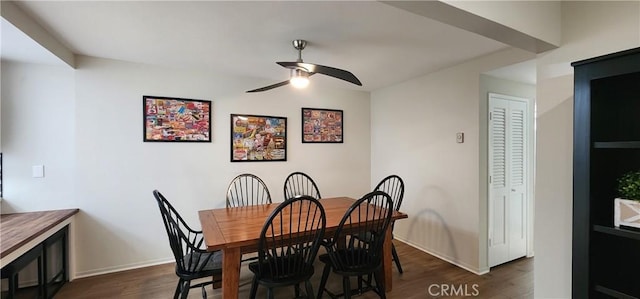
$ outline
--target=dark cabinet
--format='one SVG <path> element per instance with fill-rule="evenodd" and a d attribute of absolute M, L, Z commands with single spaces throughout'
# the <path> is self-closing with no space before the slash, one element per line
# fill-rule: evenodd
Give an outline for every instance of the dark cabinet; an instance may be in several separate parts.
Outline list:
<path fill-rule="evenodd" d="M 625 51 L 572 63 L 574 70 L 574 102 L 573 223 L 572 298 L 640 298 L 640 230 L 629 228 L 616 228 L 613 224 L 614 199 L 616 195 L 616 180 L 627 171 L 640 170 L 640 48 Z"/>

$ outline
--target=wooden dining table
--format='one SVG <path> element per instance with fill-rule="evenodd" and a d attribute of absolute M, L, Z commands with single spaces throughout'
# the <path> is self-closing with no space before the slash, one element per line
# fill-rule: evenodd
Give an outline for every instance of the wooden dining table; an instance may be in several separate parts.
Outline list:
<path fill-rule="evenodd" d="M 199 211 L 199 217 L 206 245 L 208 251 L 222 251 L 223 255 L 222 268 L 222 297 L 226 299 L 231 298 L 238 298 L 241 255 L 245 253 L 257 252 L 260 233 L 265 221 L 271 213 L 280 203 L 240 207 L 211 209 Z M 346 211 L 356 200 L 348 197 L 336 197 L 334 198 L 324 198 L 319 200 L 325 210 L 326 222 L 325 235 L 329 236 L 334 233 Z M 386 233 L 383 249 L 383 281 L 387 292 L 392 291 L 392 233 L 390 225 Z M 392 215 L 392 221 L 407 218 L 407 214 L 395 210 Z"/>

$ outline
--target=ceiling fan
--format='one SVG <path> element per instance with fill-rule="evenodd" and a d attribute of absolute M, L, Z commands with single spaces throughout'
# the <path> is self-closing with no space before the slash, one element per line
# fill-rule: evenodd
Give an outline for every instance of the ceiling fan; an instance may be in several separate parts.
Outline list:
<path fill-rule="evenodd" d="M 298 39 L 293 41 L 293 46 L 298 52 L 298 59 L 294 62 L 275 62 L 278 64 L 286 68 L 290 69 L 291 75 L 289 80 L 284 81 L 271 85 L 247 91 L 247 93 L 260 92 L 269 90 L 278 87 L 284 86 L 290 83 L 295 87 L 300 88 L 304 88 L 309 84 L 308 77 L 315 74 L 321 74 L 329 76 L 349 82 L 362 87 L 362 84 L 358 78 L 352 73 L 345 70 L 327 66 L 303 62 L 302 57 L 302 50 L 307 46 L 307 41 Z"/>

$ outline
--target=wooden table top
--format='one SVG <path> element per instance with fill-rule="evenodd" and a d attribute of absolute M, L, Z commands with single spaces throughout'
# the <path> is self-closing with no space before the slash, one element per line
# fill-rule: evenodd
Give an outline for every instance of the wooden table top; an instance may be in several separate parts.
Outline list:
<path fill-rule="evenodd" d="M 4 257 L 57 225 L 77 213 L 80 209 L 67 209 L 63 210 L 58 210 L 18 213 L 6 214 L 0 215 L 0 258 Z"/>
<path fill-rule="evenodd" d="M 236 247 L 255 246 L 258 242 L 260 233 L 265 221 L 272 211 L 278 207 L 281 203 L 270 204 L 232 208 L 223 208 L 199 211 L 199 216 L 206 245 L 208 250 L 212 251 L 230 247 Z M 325 210 L 326 222 L 326 233 L 330 232 L 338 226 L 348 208 L 354 203 L 355 199 L 347 197 L 338 197 L 334 198 L 324 198 L 319 200 Z M 408 218 L 405 213 L 394 211 L 392 216 L 393 220 Z"/>

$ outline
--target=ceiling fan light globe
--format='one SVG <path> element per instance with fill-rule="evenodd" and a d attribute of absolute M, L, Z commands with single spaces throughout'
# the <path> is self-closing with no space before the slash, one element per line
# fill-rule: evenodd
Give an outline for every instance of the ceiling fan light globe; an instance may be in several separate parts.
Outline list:
<path fill-rule="evenodd" d="M 301 77 L 297 76 L 296 77 L 292 77 L 290 80 L 291 85 L 295 87 L 300 89 L 305 88 L 309 85 L 309 79 L 305 77 Z"/>
<path fill-rule="evenodd" d="M 309 84 L 308 73 L 305 72 L 297 69 L 291 71 L 290 84 L 296 88 L 306 88 Z"/>

